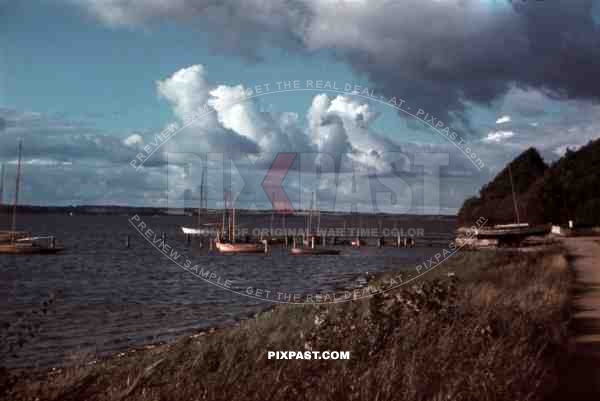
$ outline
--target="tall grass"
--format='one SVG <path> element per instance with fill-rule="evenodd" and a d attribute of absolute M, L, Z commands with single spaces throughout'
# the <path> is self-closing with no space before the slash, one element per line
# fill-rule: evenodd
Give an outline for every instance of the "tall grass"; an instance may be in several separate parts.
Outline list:
<path fill-rule="evenodd" d="M 513 254 L 495 253 L 464 253 L 452 259 L 448 265 L 414 286 L 361 301 L 333 305 L 280 307 L 234 327 L 203 336 L 181 340 L 176 344 L 76 368 L 66 368 L 57 373 L 35 378 L 25 378 L 5 389 L 5 399 L 10 400 L 260 400 L 539 400 L 552 390 L 556 382 L 557 359 L 565 343 L 571 277 L 566 260 L 560 253 Z M 267 358 L 267 351 L 350 351 L 350 360 L 276 360 Z"/>

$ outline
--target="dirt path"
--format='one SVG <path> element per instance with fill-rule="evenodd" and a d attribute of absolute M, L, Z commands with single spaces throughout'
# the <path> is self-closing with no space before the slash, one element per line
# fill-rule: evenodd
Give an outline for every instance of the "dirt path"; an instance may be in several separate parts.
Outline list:
<path fill-rule="evenodd" d="M 572 330 L 573 336 L 570 342 L 570 354 L 568 366 L 564 367 L 558 394 L 552 400 L 575 401 L 600 400 L 600 237 L 591 238 L 580 237 L 578 238 L 568 238 L 564 240 L 570 256 L 574 258 L 572 262 L 576 276 Z"/>

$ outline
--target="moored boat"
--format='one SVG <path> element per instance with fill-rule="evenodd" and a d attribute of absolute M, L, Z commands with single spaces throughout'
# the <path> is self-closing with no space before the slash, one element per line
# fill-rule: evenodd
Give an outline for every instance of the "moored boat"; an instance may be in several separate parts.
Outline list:
<path fill-rule="evenodd" d="M 236 254 L 251 253 L 265 253 L 265 245 L 261 244 L 232 243 L 216 242 L 215 246 L 218 251 L 225 254 L 231 254 L 238 253 Z"/>
<path fill-rule="evenodd" d="M 60 252 L 65 249 L 61 247 L 46 247 L 37 245 L 33 242 L 16 242 L 14 243 L 0 244 L 0 254 L 54 254 Z"/>
<path fill-rule="evenodd" d="M 188 226 L 182 226 L 181 228 L 182 232 L 186 235 L 198 236 L 199 235 L 206 235 L 211 232 L 211 228 L 215 226 L 212 224 L 203 224 L 205 225 L 195 226 L 196 227 Z"/>
<path fill-rule="evenodd" d="M 28 232 L 16 231 L 16 221 L 20 187 L 21 171 L 22 141 L 19 141 L 18 150 L 18 155 L 16 185 L 14 199 L 12 209 L 11 230 L 0 232 L 0 254 L 41 254 L 56 253 L 62 251 L 62 247 L 56 245 L 55 237 L 48 235 L 41 235 L 33 236 Z M 0 178 L 0 185 L 3 193 L 4 168 Z M 3 196 L 0 196 L 0 206 L 3 206 Z"/>
<path fill-rule="evenodd" d="M 197 211 L 197 216 L 198 221 L 196 225 L 184 226 L 180 227 L 184 235 L 197 236 L 201 235 L 206 236 L 210 229 L 213 225 L 209 224 L 201 224 L 202 218 L 206 213 L 207 209 L 207 200 L 205 188 L 206 170 L 204 169 L 202 173 L 202 178 L 200 188 L 200 206 Z"/>

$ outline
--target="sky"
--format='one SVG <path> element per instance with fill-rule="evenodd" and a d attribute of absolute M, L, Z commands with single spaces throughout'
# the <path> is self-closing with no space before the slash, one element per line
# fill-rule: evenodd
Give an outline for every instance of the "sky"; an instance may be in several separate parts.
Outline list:
<path fill-rule="evenodd" d="M 223 193 L 231 192 L 238 208 L 272 208 L 271 190 L 276 192 L 278 176 L 285 192 L 277 192 L 277 200 L 289 199 L 294 208 L 307 207 L 316 192 L 321 209 L 373 212 L 453 214 L 510 160 L 533 145 L 549 163 L 598 136 L 600 84 L 600 4 L 591 0 L 512 1 L 504 0 L 261 0 L 232 1 L 182 0 L 49 0 L 13 2 L 0 0 L 0 161 L 6 165 L 4 203 L 13 201 L 18 140 L 23 140 L 22 204 L 67 205 L 192 206 L 199 202 L 202 165 L 208 169 L 206 188 L 209 206 L 223 206 Z M 275 162 L 279 154 L 295 154 L 285 168 Z M 175 123 L 177 134 L 160 137 Z M 205 115 L 196 114 L 207 105 L 211 111 Z"/>

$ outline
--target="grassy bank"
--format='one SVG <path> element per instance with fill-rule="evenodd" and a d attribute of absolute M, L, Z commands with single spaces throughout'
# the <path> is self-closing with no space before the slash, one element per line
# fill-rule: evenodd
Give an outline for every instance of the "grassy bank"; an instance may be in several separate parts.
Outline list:
<path fill-rule="evenodd" d="M 24 375 L 12 381 L 4 374 L 3 397 L 8 400 L 281 400 L 538 400 L 553 390 L 557 374 L 557 360 L 564 346 L 569 315 L 568 305 L 571 277 L 566 260 L 560 253 L 508 253 L 474 252 L 457 255 L 413 286 L 360 301 L 334 305 L 281 307 L 235 327 L 204 336 L 182 340 L 176 344 L 34 378 Z M 267 351 L 350 351 L 350 360 L 268 360 Z"/>

